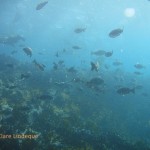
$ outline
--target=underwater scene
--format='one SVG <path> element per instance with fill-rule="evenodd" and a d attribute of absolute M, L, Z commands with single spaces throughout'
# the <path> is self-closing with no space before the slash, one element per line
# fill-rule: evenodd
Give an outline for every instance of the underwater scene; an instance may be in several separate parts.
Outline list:
<path fill-rule="evenodd" d="M 110 0 L 108 1 L 100 0 L 0 0 L 0 150 L 150 150 L 150 46 L 150 0 Z"/>

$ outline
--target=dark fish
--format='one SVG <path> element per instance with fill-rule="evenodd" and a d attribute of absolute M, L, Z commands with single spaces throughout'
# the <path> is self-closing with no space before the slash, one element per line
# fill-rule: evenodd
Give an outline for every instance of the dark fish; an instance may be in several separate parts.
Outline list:
<path fill-rule="evenodd" d="M 88 80 L 87 84 L 89 87 L 93 87 L 98 86 L 104 84 L 104 80 L 103 79 L 99 77 L 94 77 L 96 78 L 92 78 L 89 82 Z"/>
<path fill-rule="evenodd" d="M 40 64 L 35 60 L 33 60 L 34 65 L 39 69 L 39 70 L 44 71 L 44 70 L 46 66 L 42 64 Z"/>
<path fill-rule="evenodd" d="M 7 44 L 7 41 L 8 37 L 7 36 L 5 37 L 6 36 L 1 36 L 0 39 L 0 43 L 3 44 Z M 10 43 L 10 45 L 11 45 L 11 44 Z"/>
<path fill-rule="evenodd" d="M 109 34 L 109 37 L 114 38 L 120 35 L 123 31 L 124 30 L 119 28 L 117 29 L 112 30 Z"/>
<path fill-rule="evenodd" d="M 58 64 L 54 62 L 53 65 L 53 69 L 56 70 L 58 69 Z"/>
<path fill-rule="evenodd" d="M 109 52 L 105 52 L 105 56 L 108 57 L 112 56 L 113 52 L 114 51 L 107 51 Z"/>
<path fill-rule="evenodd" d="M 13 55 L 19 51 L 16 50 L 14 50 L 10 53 Z"/>
<path fill-rule="evenodd" d="M 148 93 L 144 92 L 143 91 L 142 96 L 147 97 L 149 96 Z"/>
<path fill-rule="evenodd" d="M 85 32 L 86 28 L 77 28 L 73 31 L 76 33 L 78 33 Z"/>
<path fill-rule="evenodd" d="M 143 86 L 141 85 L 136 85 L 135 84 L 134 89 L 139 89 L 137 90 L 143 89 Z"/>
<path fill-rule="evenodd" d="M 49 1 L 45 1 L 40 3 L 36 6 L 36 10 L 39 10 L 43 8 L 48 2 Z"/>
<path fill-rule="evenodd" d="M 20 41 L 21 39 L 21 41 L 25 41 L 25 38 L 19 35 L 14 35 L 16 36 L 9 36 L 7 39 L 7 43 L 16 43 Z"/>
<path fill-rule="evenodd" d="M 59 53 L 57 51 L 55 55 L 57 57 L 59 57 Z"/>
<path fill-rule="evenodd" d="M 13 23 L 15 23 L 19 21 L 22 17 L 20 13 L 18 12 L 17 12 L 14 17 L 13 19 Z"/>
<path fill-rule="evenodd" d="M 37 53 L 40 55 L 44 55 L 44 53 L 40 52 Z"/>
<path fill-rule="evenodd" d="M 28 73 L 23 74 L 22 73 L 20 78 L 23 79 L 28 79 L 31 75 L 31 73 L 29 71 Z"/>
<path fill-rule="evenodd" d="M 4 86 L 9 89 L 14 89 L 18 87 L 17 85 L 6 85 L 8 86 Z"/>
<path fill-rule="evenodd" d="M 47 94 L 44 94 L 38 97 L 38 98 L 42 100 L 49 100 L 47 99 L 51 100 L 54 98 L 52 96 Z"/>
<path fill-rule="evenodd" d="M 142 69 L 146 67 L 145 66 L 139 63 L 135 64 L 134 67 L 138 69 Z"/>
<path fill-rule="evenodd" d="M 122 65 L 122 62 L 121 62 L 117 60 L 113 62 L 114 67 L 115 66 L 119 66 Z"/>
<path fill-rule="evenodd" d="M 140 71 L 135 71 L 134 74 L 138 75 L 142 75 L 144 73 L 138 72 Z"/>
<path fill-rule="evenodd" d="M 3 44 L 4 44 L 12 46 L 16 46 L 14 45 L 16 44 L 20 41 L 25 41 L 25 40 L 22 36 L 18 35 L 14 35 L 16 36 L 4 36 L 0 37 L 0 43 Z"/>
<path fill-rule="evenodd" d="M 78 83 L 82 83 L 85 82 L 78 77 L 75 78 L 74 79 L 73 77 L 72 82 Z"/>
<path fill-rule="evenodd" d="M 104 65 L 105 69 L 109 69 L 111 67 L 107 64 Z"/>
<path fill-rule="evenodd" d="M 23 51 L 28 55 L 26 56 L 30 56 L 31 58 L 32 54 L 32 49 L 28 47 L 24 47 L 26 48 L 23 48 Z"/>
<path fill-rule="evenodd" d="M 60 65 L 64 64 L 64 61 L 63 60 L 59 60 L 58 63 Z"/>
<path fill-rule="evenodd" d="M 62 52 L 65 53 L 66 52 L 66 48 L 65 50 L 64 48 Z"/>
<path fill-rule="evenodd" d="M 117 93 L 121 95 L 125 95 L 131 93 L 135 93 L 135 88 L 131 89 L 127 87 L 121 87 L 123 88 L 119 88 L 117 91 Z"/>
<path fill-rule="evenodd" d="M 100 56 L 105 55 L 106 51 L 102 50 L 97 50 L 99 51 L 91 52 L 92 55 L 95 55 Z"/>
<path fill-rule="evenodd" d="M 77 73 L 77 70 L 73 67 L 69 67 L 71 68 L 67 69 L 68 72 L 73 73 Z"/>
<path fill-rule="evenodd" d="M 19 47 L 25 47 L 25 45 L 23 44 L 19 44 Z"/>
<path fill-rule="evenodd" d="M 14 68 L 14 64 L 10 63 L 5 64 L 5 66 L 9 68 Z"/>
<path fill-rule="evenodd" d="M 99 65 L 100 64 L 96 63 L 91 62 L 91 71 L 92 71 L 94 70 L 98 72 L 99 66 Z"/>
<path fill-rule="evenodd" d="M 74 45 L 76 46 L 71 47 L 74 49 L 81 49 L 81 47 Z"/>

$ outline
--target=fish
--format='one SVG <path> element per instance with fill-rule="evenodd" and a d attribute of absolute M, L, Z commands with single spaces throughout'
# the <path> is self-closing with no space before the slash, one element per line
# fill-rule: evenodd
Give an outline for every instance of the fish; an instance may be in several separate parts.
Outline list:
<path fill-rule="evenodd" d="M 13 50 L 11 53 L 11 55 L 13 55 L 17 53 L 18 51 L 17 50 Z"/>
<path fill-rule="evenodd" d="M 115 38 L 120 35 L 123 31 L 123 29 L 118 28 L 113 30 L 109 33 L 109 37 L 114 38 Z"/>
<path fill-rule="evenodd" d="M 61 68 L 65 66 L 64 61 L 63 60 L 59 60 L 58 63 L 53 62 L 53 68 L 54 70 L 58 70 L 58 68 Z"/>
<path fill-rule="evenodd" d="M 111 67 L 107 64 L 104 65 L 105 69 L 109 69 Z"/>
<path fill-rule="evenodd" d="M 23 44 L 19 44 L 19 47 L 25 47 L 25 45 Z"/>
<path fill-rule="evenodd" d="M 56 70 L 58 69 L 58 64 L 54 62 L 53 63 L 53 69 Z"/>
<path fill-rule="evenodd" d="M 77 73 L 77 70 L 73 67 L 69 67 L 71 68 L 67 69 L 68 72 L 73 73 Z"/>
<path fill-rule="evenodd" d="M 15 85 L 6 85 L 5 87 L 9 89 L 15 89 L 19 86 Z"/>
<path fill-rule="evenodd" d="M 20 12 L 16 12 L 16 13 L 12 21 L 14 23 L 15 23 L 19 22 L 22 18 L 22 16 Z"/>
<path fill-rule="evenodd" d="M 149 96 L 148 93 L 144 92 L 143 91 L 142 96 L 147 97 Z"/>
<path fill-rule="evenodd" d="M 13 36 L 1 36 L 0 39 L 0 44 L 4 44 L 12 46 L 16 46 L 14 45 L 16 44 L 20 41 L 25 41 L 25 37 L 24 39 L 23 37 L 19 35 L 15 35 Z"/>
<path fill-rule="evenodd" d="M 55 55 L 57 57 L 59 57 L 59 53 L 57 51 Z"/>
<path fill-rule="evenodd" d="M 112 56 L 113 52 L 114 51 L 107 51 L 109 52 L 105 52 L 105 57 L 109 57 Z"/>
<path fill-rule="evenodd" d="M 113 62 L 114 67 L 115 66 L 119 66 L 123 64 L 123 63 L 117 60 Z"/>
<path fill-rule="evenodd" d="M 141 69 L 145 68 L 145 66 L 139 63 L 138 63 L 133 66 L 137 69 Z"/>
<path fill-rule="evenodd" d="M 0 38 L 0 43 L 3 44 L 8 44 L 7 41 L 8 37 L 6 36 L 7 37 L 3 36 L 1 37 Z"/>
<path fill-rule="evenodd" d="M 135 93 L 135 88 L 131 88 L 133 89 L 126 87 L 121 87 L 123 88 L 119 88 L 117 91 L 118 94 L 123 95 L 123 96 L 128 94 L 131 93 Z"/>
<path fill-rule="evenodd" d="M 72 46 L 73 49 L 81 49 L 81 47 L 74 45 L 76 46 Z"/>
<path fill-rule="evenodd" d="M 63 49 L 62 52 L 65 53 L 66 51 L 66 49 Z"/>
<path fill-rule="evenodd" d="M 79 83 L 83 83 L 84 82 L 80 77 L 76 77 L 72 79 L 72 82 Z"/>
<path fill-rule="evenodd" d="M 45 1 L 40 3 L 36 6 L 36 10 L 39 10 L 43 8 L 48 2 L 49 1 Z"/>
<path fill-rule="evenodd" d="M 85 32 L 86 28 L 77 28 L 73 31 L 76 33 L 80 33 Z"/>
<path fill-rule="evenodd" d="M 59 65 L 63 65 L 64 63 L 64 61 L 63 60 L 59 60 L 58 63 Z"/>
<path fill-rule="evenodd" d="M 95 70 L 97 73 L 99 69 L 99 63 L 97 62 L 98 63 L 91 62 L 91 71 Z"/>
<path fill-rule="evenodd" d="M 100 56 L 105 55 L 106 51 L 102 50 L 98 50 L 98 51 L 91 52 L 91 55 L 95 55 Z"/>
<path fill-rule="evenodd" d="M 143 86 L 141 85 L 136 85 L 135 84 L 134 89 L 139 89 L 137 90 L 143 89 Z"/>
<path fill-rule="evenodd" d="M 32 49 L 30 47 L 27 47 L 23 48 L 23 51 L 28 55 L 26 56 L 30 56 L 31 58 L 32 54 Z"/>
<path fill-rule="evenodd" d="M 142 75 L 144 73 L 138 72 L 140 71 L 135 71 L 134 74 L 138 75 Z"/>
<path fill-rule="evenodd" d="M 104 84 L 104 80 L 100 77 L 96 77 L 94 78 L 93 78 L 89 81 L 86 83 L 88 87 L 96 87 L 100 85 L 103 85 Z"/>
<path fill-rule="evenodd" d="M 16 36 L 9 36 L 7 40 L 7 43 L 11 45 L 13 45 L 19 42 L 20 41 L 21 41 L 25 42 L 25 38 L 24 37 L 19 35 L 14 35 Z"/>
<path fill-rule="evenodd" d="M 36 60 L 33 60 L 34 65 L 39 69 L 39 70 L 44 71 L 45 67 L 47 67 L 43 64 L 39 64 Z"/>
<path fill-rule="evenodd" d="M 38 97 L 38 99 L 44 100 L 49 100 L 47 99 L 51 100 L 54 98 L 52 96 L 47 94 L 44 94 Z"/>
<path fill-rule="evenodd" d="M 6 63 L 5 66 L 9 68 L 14 68 L 14 64 L 12 63 Z"/>
<path fill-rule="evenodd" d="M 22 73 L 20 77 L 22 79 L 28 79 L 31 75 L 31 73 L 29 72 L 25 73 Z"/>

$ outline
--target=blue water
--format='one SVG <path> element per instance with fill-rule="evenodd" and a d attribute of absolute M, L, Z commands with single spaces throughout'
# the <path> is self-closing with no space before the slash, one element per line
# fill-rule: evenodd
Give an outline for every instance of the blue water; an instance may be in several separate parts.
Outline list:
<path fill-rule="evenodd" d="M 39 104 L 25 102 L 30 108 L 28 119 L 31 121 L 24 124 L 31 126 L 34 130 L 34 123 L 30 124 L 34 118 L 37 122 L 40 117 L 51 112 L 44 112 L 47 111 L 46 103 L 52 107 L 56 106 L 66 112 L 71 116 L 71 107 L 76 106 L 79 111 L 78 118 L 82 123 L 74 126 L 74 121 L 68 121 L 70 124 L 64 121 L 60 122 L 64 128 L 69 124 L 73 128 L 90 130 L 96 134 L 95 130 L 100 133 L 111 132 L 116 134 L 130 143 L 135 143 L 139 141 L 150 144 L 150 119 L 149 115 L 150 97 L 149 93 L 150 85 L 149 83 L 150 79 L 150 46 L 149 41 L 150 29 L 150 21 L 149 17 L 150 11 L 150 2 L 147 0 L 125 0 L 127 1 L 115 0 L 104 1 L 100 0 L 78 0 L 74 1 L 68 0 L 49 0 L 47 4 L 40 10 L 36 10 L 36 6 L 43 1 L 15 0 L 11 1 L 7 0 L 1 0 L 0 5 L 0 37 L 8 37 L 18 35 L 22 36 L 26 40 L 14 43 L 14 46 L 6 44 L 0 43 L 0 54 L 5 55 L 7 59 L 1 64 L 1 80 L 9 82 L 6 77 L 10 75 L 7 66 L 5 72 L 2 68 L 13 58 L 19 61 L 20 68 L 13 68 L 14 72 L 12 76 L 15 84 L 20 84 L 27 87 L 21 90 L 29 90 L 40 89 L 42 94 L 50 89 L 56 90 L 59 94 L 54 99 L 54 104 L 49 102 L 36 102 Z M 35 131 L 43 136 L 37 142 L 40 150 L 40 142 L 47 143 L 47 138 L 43 130 L 49 132 L 52 130 L 62 137 L 65 136 L 59 129 L 51 129 L 46 123 L 49 119 L 45 119 L 45 124 L 39 129 L 35 126 Z M 104 87 L 101 87 L 104 92 L 93 91 L 94 89 L 87 87 L 85 83 L 95 77 L 101 77 L 105 83 Z M 66 142 L 67 138 L 58 139 L 56 143 L 48 143 L 56 149 L 59 149 L 59 146 L 67 148 L 71 147 L 75 149 L 80 148 L 72 142 Z M 123 87 L 134 88 L 141 85 L 142 89 L 135 89 L 135 93 L 130 93 L 124 96 L 117 93 L 117 89 Z M 110 57 L 90 55 L 91 53 L 101 49 L 107 51 L 113 51 L 113 55 Z M 21 81 L 17 79 L 19 74 L 30 71 L 32 75 L 28 82 L 28 80 Z M 115 38 L 111 38 L 108 34 L 113 30 L 118 28 L 123 29 L 123 33 Z M 38 70 L 32 62 L 35 58 L 39 64 L 45 64 L 44 71 Z M 99 62 L 99 72 L 91 71 L 91 62 Z M 54 62 L 58 62 L 59 60 L 63 60 L 65 66 L 54 70 Z M 30 47 L 32 50 L 32 57 L 27 56 L 23 50 L 24 47 Z M 37 109 L 37 111 L 40 107 L 44 113 L 38 113 L 33 117 L 30 117 L 33 108 Z M 85 81 L 83 83 L 70 83 L 76 76 Z M 126 8 L 132 8 L 135 12 L 129 16 L 125 15 Z M 69 67 L 74 67 L 78 73 L 69 74 L 68 70 Z M 69 82 L 70 85 L 59 86 L 54 84 L 56 82 Z M 9 120 L 2 120 L 1 121 L 2 127 L 0 135 L 5 133 L 5 127 L 3 130 L 3 121 L 9 124 Z M 85 32 L 77 33 L 73 32 L 77 28 L 86 28 Z M 123 63 L 119 66 L 113 66 L 115 59 Z M 142 64 L 145 68 L 137 69 L 134 65 L 138 63 Z M 19 102 L 10 103 L 10 107 L 14 107 Z M 24 130 L 18 126 L 19 134 L 22 134 Z M 58 117 L 58 120 L 63 118 L 57 116 L 51 114 L 49 115 L 54 117 L 54 121 L 57 124 L 54 116 Z M 139 71 L 143 75 L 136 75 L 134 71 Z M 78 46 L 82 49 L 73 49 L 72 46 Z M 6 97 L 1 87 L 2 98 Z M 64 102 L 61 102 L 61 98 L 68 99 Z M 35 92 L 30 98 L 34 100 Z M 70 98 L 62 97 L 64 93 Z M 94 121 L 93 128 L 89 124 Z M 7 100 L 11 102 L 11 95 Z M 12 55 L 13 50 L 18 51 Z M 1 112 L 3 112 L 3 106 L 1 106 Z M 126 149 L 120 146 L 120 150 Z M 27 65 L 25 68 L 20 65 Z M 46 150 L 49 145 L 45 145 Z M 102 118 L 98 116 L 102 114 Z M 58 52 L 58 57 L 55 56 Z M 91 144 L 94 150 L 95 147 Z M 5 76 L 4 80 L 2 76 Z M 85 127 L 83 122 L 85 122 Z M 16 131 L 11 131 L 15 133 Z"/>

